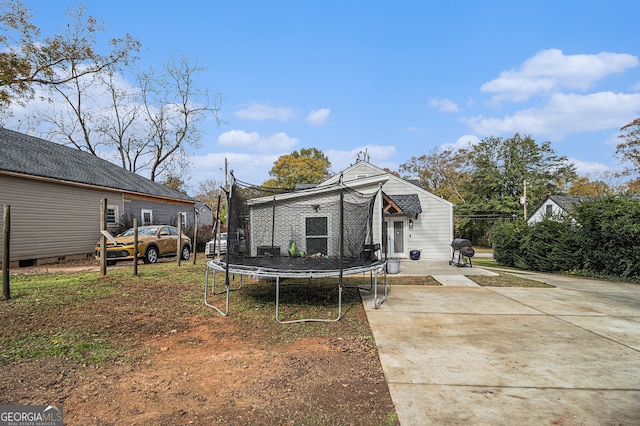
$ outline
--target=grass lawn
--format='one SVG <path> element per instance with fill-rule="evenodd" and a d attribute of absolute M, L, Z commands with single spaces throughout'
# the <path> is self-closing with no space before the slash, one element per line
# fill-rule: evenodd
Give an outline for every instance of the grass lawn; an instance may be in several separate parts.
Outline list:
<path fill-rule="evenodd" d="M 196 266 L 186 261 L 179 267 L 173 262 L 139 266 L 139 276 L 132 276 L 132 265 L 109 268 L 107 277 L 100 277 L 98 272 L 56 273 L 11 276 L 12 300 L 0 302 L 0 316 L 3 320 L 0 336 L 0 404 L 63 404 L 66 424 L 203 424 L 396 425 L 397 419 L 378 357 L 376 348 L 357 288 L 344 288 L 342 316 L 339 322 L 280 325 L 274 319 L 274 287 L 271 283 L 245 279 L 242 291 L 232 292 L 230 315 L 224 318 L 203 304 L 204 263 L 203 259 Z M 281 290 L 281 318 L 315 317 L 330 318 L 336 316 L 338 291 L 335 280 L 305 285 L 284 280 Z M 224 305 L 224 295 L 214 300 L 217 305 Z M 361 278 L 351 284 L 362 284 Z"/>

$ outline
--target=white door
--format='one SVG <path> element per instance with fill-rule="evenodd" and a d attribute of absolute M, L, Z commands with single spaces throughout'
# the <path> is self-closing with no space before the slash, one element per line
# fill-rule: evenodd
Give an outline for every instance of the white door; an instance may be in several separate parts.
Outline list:
<path fill-rule="evenodd" d="M 406 257 L 405 252 L 406 241 L 405 224 L 405 220 L 395 220 L 391 219 L 387 221 L 387 235 L 388 239 L 387 243 L 388 253 L 389 257 Z"/>

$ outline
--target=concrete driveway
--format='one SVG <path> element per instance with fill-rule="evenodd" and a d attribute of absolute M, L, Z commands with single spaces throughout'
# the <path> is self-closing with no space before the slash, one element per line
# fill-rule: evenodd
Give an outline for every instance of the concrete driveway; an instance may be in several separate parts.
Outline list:
<path fill-rule="evenodd" d="M 640 425 L 640 285 L 626 284 L 543 274 L 527 274 L 526 277 L 552 284 L 557 288 L 510 288 L 455 286 L 391 286 L 388 300 L 378 309 L 373 309 L 369 292 L 362 292 L 365 308 L 379 352 L 380 359 L 401 425 Z M 462 277 L 466 274 L 492 273 L 480 268 L 455 268 L 444 262 L 409 261 L 401 263 L 400 273 Z"/>

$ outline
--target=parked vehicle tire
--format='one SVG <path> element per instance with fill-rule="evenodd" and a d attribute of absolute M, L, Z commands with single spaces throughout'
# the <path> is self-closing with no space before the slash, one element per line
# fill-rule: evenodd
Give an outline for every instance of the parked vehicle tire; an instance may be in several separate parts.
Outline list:
<path fill-rule="evenodd" d="M 144 259 L 144 263 L 151 264 L 155 263 L 158 261 L 159 253 L 157 248 L 153 246 L 147 248 Z"/>
<path fill-rule="evenodd" d="M 184 245 L 181 252 L 182 260 L 189 260 L 190 256 L 190 248 L 188 245 Z"/>

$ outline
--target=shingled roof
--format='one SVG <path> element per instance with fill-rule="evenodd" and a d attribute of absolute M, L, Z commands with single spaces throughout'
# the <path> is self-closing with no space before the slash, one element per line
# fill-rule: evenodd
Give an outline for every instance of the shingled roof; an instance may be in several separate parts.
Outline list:
<path fill-rule="evenodd" d="M 573 211 L 574 207 L 583 201 L 588 197 L 580 196 L 568 196 L 552 195 L 548 197 L 548 198 L 555 202 L 559 206 L 564 210 L 569 213 Z"/>
<path fill-rule="evenodd" d="M 389 199 L 401 210 L 393 213 L 398 214 L 418 214 L 422 213 L 422 210 L 420 200 L 417 194 L 405 194 L 407 195 L 397 194 L 392 195 L 384 193 Z"/>
<path fill-rule="evenodd" d="M 196 200 L 179 192 L 124 169 L 112 163 L 85 152 L 7 129 L 0 128 L 0 170 L 19 174 L 54 179 L 74 183 L 90 185 L 119 190 L 131 193 L 142 194 L 171 199 L 195 202 Z"/>

